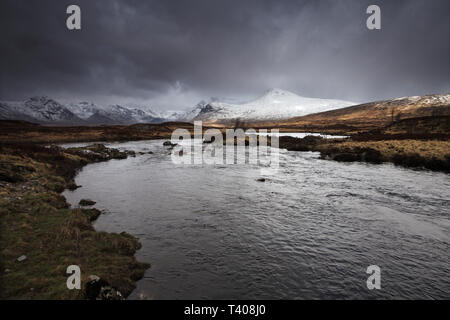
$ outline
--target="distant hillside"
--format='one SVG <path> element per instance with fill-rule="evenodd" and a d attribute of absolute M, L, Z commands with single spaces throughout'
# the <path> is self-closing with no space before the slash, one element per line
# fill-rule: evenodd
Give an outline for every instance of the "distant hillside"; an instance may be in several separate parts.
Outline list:
<path fill-rule="evenodd" d="M 367 131 L 375 129 L 383 128 L 392 124 L 406 119 L 417 118 L 435 117 L 450 116 L 450 94 L 438 94 L 431 95 L 407 97 L 390 100 L 372 102 L 344 108 L 292 118 L 284 121 L 259 123 L 258 126 L 278 127 L 282 128 L 287 127 L 309 130 L 340 131 L 350 132 Z"/>
<path fill-rule="evenodd" d="M 393 123 L 389 125 L 385 128 L 380 130 L 383 134 L 391 134 L 389 135 L 398 134 L 450 134 L 450 115 L 446 116 L 434 116 L 430 117 L 410 118 L 404 119 Z"/>

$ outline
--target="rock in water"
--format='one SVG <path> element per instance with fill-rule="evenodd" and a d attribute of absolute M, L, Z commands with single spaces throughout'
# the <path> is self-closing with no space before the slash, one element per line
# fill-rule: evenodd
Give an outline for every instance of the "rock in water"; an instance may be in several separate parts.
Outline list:
<path fill-rule="evenodd" d="M 85 295 L 86 299 L 91 300 L 123 300 L 124 298 L 121 293 L 117 290 L 110 286 L 108 282 L 95 275 L 90 275 L 89 280 L 86 284 Z"/>
<path fill-rule="evenodd" d="M 76 183 L 72 181 L 73 182 L 71 182 L 66 186 L 68 190 L 73 191 L 77 189 L 83 187 L 76 184 Z"/>
<path fill-rule="evenodd" d="M 79 203 L 80 206 L 91 206 L 96 204 L 96 202 L 92 200 L 88 199 L 81 199 Z"/>
<path fill-rule="evenodd" d="M 173 143 L 170 141 L 165 141 L 163 144 L 163 146 L 168 146 L 173 148 L 174 147 L 179 144 Z"/>

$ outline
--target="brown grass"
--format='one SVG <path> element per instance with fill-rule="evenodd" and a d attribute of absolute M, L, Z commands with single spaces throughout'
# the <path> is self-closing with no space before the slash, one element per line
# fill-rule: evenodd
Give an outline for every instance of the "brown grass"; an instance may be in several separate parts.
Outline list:
<path fill-rule="evenodd" d="M 323 158 L 341 161 L 364 161 L 376 163 L 389 162 L 406 167 L 423 168 L 439 171 L 450 172 L 450 141 L 434 140 L 382 140 L 380 141 L 343 141 L 328 142 L 317 145 L 314 149 L 321 152 Z"/>
<path fill-rule="evenodd" d="M 0 120 L 0 141 L 12 143 L 37 143 L 42 144 L 57 143 L 80 142 L 111 141 L 123 141 L 142 140 L 170 138 L 173 131 L 178 128 L 183 128 L 193 132 L 193 125 L 189 123 L 177 122 L 173 122 L 161 124 L 139 124 L 127 126 L 123 125 L 117 125 L 90 127 L 81 126 L 73 127 L 53 127 L 36 125 L 24 122 L 6 121 Z"/>
<path fill-rule="evenodd" d="M 437 159 L 444 160 L 450 156 L 450 141 L 445 141 L 433 140 L 429 141 L 419 140 L 388 140 L 386 141 L 366 141 L 362 142 L 354 141 L 343 142 L 337 145 L 339 149 L 347 149 L 354 150 L 357 148 L 370 148 L 378 151 L 388 159 L 392 159 L 396 156 L 401 155 L 416 155 L 428 159 L 436 158 Z"/>

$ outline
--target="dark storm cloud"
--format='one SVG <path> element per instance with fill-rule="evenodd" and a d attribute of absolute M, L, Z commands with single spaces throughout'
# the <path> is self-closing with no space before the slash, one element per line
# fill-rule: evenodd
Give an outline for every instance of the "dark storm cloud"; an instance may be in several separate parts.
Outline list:
<path fill-rule="evenodd" d="M 1 0 L 1 58 L 0 99 L 19 99 L 38 94 L 45 94 L 73 99 L 152 101 L 165 107 L 189 105 L 198 98 L 212 96 L 249 97 L 271 87 L 281 87 L 305 96 L 337 98 L 360 101 L 400 96 L 450 91 L 450 32 L 449 17 L 450 5 L 447 0 L 424 1 L 337 1 L 227 0 L 143 1 L 133 0 L 121 1 Z M 82 11 L 82 31 L 67 31 L 65 24 L 66 17 L 65 10 L 69 4 L 78 4 Z M 382 31 L 370 31 L 365 27 L 366 17 L 365 10 L 369 4 L 378 4 L 382 11 Z"/>

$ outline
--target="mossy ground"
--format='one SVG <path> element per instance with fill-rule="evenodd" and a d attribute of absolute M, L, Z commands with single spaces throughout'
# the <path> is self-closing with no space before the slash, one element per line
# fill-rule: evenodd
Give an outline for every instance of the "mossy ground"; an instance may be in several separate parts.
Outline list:
<path fill-rule="evenodd" d="M 83 286 L 89 276 L 94 274 L 106 280 L 123 294 L 128 295 L 135 287 L 134 282 L 142 276 L 149 265 L 135 261 L 134 254 L 140 245 L 137 239 L 125 233 L 115 234 L 95 231 L 90 222 L 100 214 L 96 209 L 70 209 L 64 198 L 60 193 L 75 175 L 77 169 L 94 160 L 81 157 L 78 149 L 69 154 L 57 148 L 51 149 L 38 146 L 22 145 L 1 145 L 0 170 L 2 177 L 0 185 L 0 299 L 84 299 L 84 287 L 80 290 L 68 290 L 66 286 L 67 275 L 66 270 L 69 265 L 80 265 Z M 20 262 L 17 258 L 24 255 L 28 258 Z M 120 158 L 124 154 L 114 154 Z"/>

